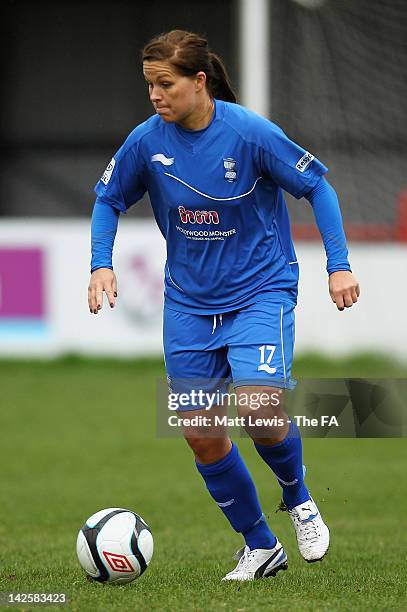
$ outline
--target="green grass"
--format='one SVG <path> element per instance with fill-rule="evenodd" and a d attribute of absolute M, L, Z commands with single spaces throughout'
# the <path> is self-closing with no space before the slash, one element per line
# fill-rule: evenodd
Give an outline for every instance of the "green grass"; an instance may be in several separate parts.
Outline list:
<path fill-rule="evenodd" d="M 0 591 L 66 592 L 70 598 L 69 609 L 83 611 L 172 610 L 239 611 L 268 610 L 288 611 L 407 610 L 405 579 L 407 539 L 404 520 L 406 439 L 305 439 L 304 450 L 308 483 L 330 527 L 333 541 L 329 554 L 322 563 L 308 565 L 299 557 L 292 528 L 285 513 L 274 513 L 280 499 L 279 489 L 267 467 L 257 458 L 248 439 L 237 441 L 257 484 L 264 510 L 289 555 L 289 570 L 272 579 L 244 584 L 224 584 L 219 579 L 235 565 L 230 555 L 241 545 L 241 537 L 231 531 L 223 516 L 210 499 L 193 464 L 191 453 L 181 439 L 157 439 L 155 432 L 155 380 L 164 373 L 160 362 L 88 361 L 73 357 L 53 362 L 0 362 L 0 429 L 1 433 L 0 496 Z M 149 569 L 139 580 L 120 587 L 87 582 L 74 554 L 76 535 L 84 520 L 96 510 L 112 506 L 128 507 L 139 513 L 151 526 L 155 541 L 155 552 Z M 295 376 L 406 376 L 406 366 L 366 356 L 353 360 L 332 362 L 316 357 L 297 361 Z M 16 606 L 12 609 L 30 610 L 35 608 Z"/>

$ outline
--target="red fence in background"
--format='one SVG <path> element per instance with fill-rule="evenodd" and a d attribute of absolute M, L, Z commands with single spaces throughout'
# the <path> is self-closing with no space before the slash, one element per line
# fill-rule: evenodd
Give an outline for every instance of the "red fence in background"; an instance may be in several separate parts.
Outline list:
<path fill-rule="evenodd" d="M 348 240 L 361 241 L 382 241 L 403 242 L 407 243 L 407 189 L 402 191 L 398 199 L 396 219 L 394 224 L 345 224 L 345 232 Z M 292 231 L 294 239 L 303 240 L 316 240 L 321 237 L 315 224 L 299 224 L 297 223 L 293 225 Z"/>

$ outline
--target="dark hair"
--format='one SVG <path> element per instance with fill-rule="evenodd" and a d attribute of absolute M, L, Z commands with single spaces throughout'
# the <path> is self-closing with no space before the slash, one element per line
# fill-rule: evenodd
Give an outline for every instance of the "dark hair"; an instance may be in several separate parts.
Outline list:
<path fill-rule="evenodd" d="M 192 76 L 201 71 L 205 72 L 207 79 L 206 83 L 209 94 L 213 97 L 230 102 L 236 103 L 236 95 L 232 89 L 226 69 L 221 59 L 209 50 L 208 43 L 206 39 L 194 33 L 181 30 L 173 30 L 153 38 L 144 48 L 142 52 L 142 61 L 167 61 L 183 76 Z"/>

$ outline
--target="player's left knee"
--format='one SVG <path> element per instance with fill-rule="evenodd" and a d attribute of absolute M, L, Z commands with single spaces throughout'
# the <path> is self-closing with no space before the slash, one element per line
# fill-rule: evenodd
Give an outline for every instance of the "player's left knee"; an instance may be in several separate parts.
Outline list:
<path fill-rule="evenodd" d="M 238 413 L 242 420 L 242 425 L 249 436 L 257 443 L 276 443 L 284 438 L 287 432 L 287 416 L 284 410 L 282 401 L 283 395 L 280 389 L 260 387 L 246 387 L 238 396 Z"/>
<path fill-rule="evenodd" d="M 237 409 L 239 416 L 244 417 L 256 414 L 265 417 L 276 417 L 285 416 L 283 405 L 283 390 L 271 387 L 240 387 L 237 391 Z"/>

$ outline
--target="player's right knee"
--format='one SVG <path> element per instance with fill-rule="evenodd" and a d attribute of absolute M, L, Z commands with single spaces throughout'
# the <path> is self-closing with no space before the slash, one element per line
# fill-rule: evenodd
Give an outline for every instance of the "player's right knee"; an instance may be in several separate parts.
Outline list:
<path fill-rule="evenodd" d="M 199 437 L 187 435 L 185 437 L 188 444 L 194 453 L 197 462 L 205 464 L 213 463 L 221 459 L 230 451 L 231 445 L 229 438 L 220 438 Z"/>

